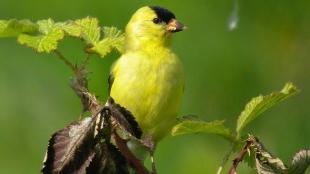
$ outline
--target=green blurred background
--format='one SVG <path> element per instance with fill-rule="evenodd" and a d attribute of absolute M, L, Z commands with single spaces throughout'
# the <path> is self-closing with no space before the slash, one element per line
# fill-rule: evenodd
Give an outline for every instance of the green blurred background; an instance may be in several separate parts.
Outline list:
<path fill-rule="evenodd" d="M 182 22 L 188 26 L 188 31 L 175 34 L 173 48 L 184 63 L 187 79 L 185 94 L 180 115 L 191 114 L 199 115 L 205 120 L 226 119 L 226 125 L 234 129 L 236 118 L 251 97 L 281 89 L 285 82 L 292 81 L 301 89 L 301 93 L 269 111 L 250 125 L 247 130 L 261 138 L 267 148 L 286 162 L 290 161 L 292 154 L 301 148 L 309 147 L 310 139 L 310 0 L 279 0 L 271 1 L 263 0 L 239 1 L 240 23 L 236 31 L 228 31 L 227 24 L 233 5 L 233 1 L 215 0 L 170 1 L 160 0 L 148 0 L 140 1 L 130 0 L 93 1 L 79 0 L 72 1 L 54 0 L 1 0 L 0 11 L 0 19 L 12 18 L 37 20 L 51 17 L 57 21 L 81 18 L 89 15 L 100 19 L 101 25 L 114 26 L 123 29 L 133 12 L 143 5 L 160 5 L 172 10 Z M 0 39 L 0 174 L 30 174 L 39 172 L 50 135 L 70 122 L 78 119 L 81 108 L 79 101 L 68 85 L 71 74 L 68 68 L 53 55 L 38 54 L 29 48 L 18 45 L 14 39 Z M 212 135 L 187 135 L 178 137 L 167 137 L 159 144 L 156 156 L 159 173 L 166 174 L 174 173 L 181 174 L 190 174 L 215 173 L 229 147 L 228 141 Z M 107 95 L 107 79 L 110 65 L 119 55 L 115 53 L 103 60 L 94 55 L 88 68 L 92 73 L 90 77 L 90 88 L 104 101 Z M 67 39 L 61 43 L 60 48 L 71 61 L 76 62 L 81 61 L 83 44 L 75 39 Z M 239 168 L 240 173 L 255 173 L 243 163 Z"/>

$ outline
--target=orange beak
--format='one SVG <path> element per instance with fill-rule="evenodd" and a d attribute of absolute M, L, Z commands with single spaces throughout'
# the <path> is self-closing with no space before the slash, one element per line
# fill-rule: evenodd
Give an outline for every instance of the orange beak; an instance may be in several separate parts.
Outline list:
<path fill-rule="evenodd" d="M 175 19 L 172 19 L 168 22 L 166 30 L 172 32 L 177 32 L 185 30 L 187 27 L 181 23 L 179 22 Z"/>

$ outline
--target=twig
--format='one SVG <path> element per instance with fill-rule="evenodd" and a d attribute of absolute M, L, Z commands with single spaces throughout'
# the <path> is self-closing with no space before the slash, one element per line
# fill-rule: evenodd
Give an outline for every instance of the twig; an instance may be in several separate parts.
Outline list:
<path fill-rule="evenodd" d="M 90 54 L 87 54 L 86 58 L 80 66 L 76 66 L 69 61 L 59 50 L 54 51 L 58 58 L 64 62 L 73 72 L 75 76 L 72 80 L 71 83 L 71 87 L 80 99 L 83 106 L 83 112 L 89 111 L 94 115 L 95 115 L 103 108 L 97 98 L 88 91 L 88 86 L 87 73 L 85 69 L 86 66 L 90 58 Z"/>
<path fill-rule="evenodd" d="M 76 66 L 75 66 L 66 58 L 65 57 L 60 51 L 56 50 L 53 52 L 55 52 L 59 59 L 63 61 L 74 73 L 75 75 L 77 73 L 77 69 Z"/>
<path fill-rule="evenodd" d="M 229 171 L 229 174 L 236 174 L 237 167 L 240 162 L 241 162 L 248 151 L 250 147 L 253 143 L 253 141 L 252 137 L 249 137 L 246 141 L 246 143 L 235 159 L 233 160 L 233 164 Z"/>
<path fill-rule="evenodd" d="M 232 151 L 233 153 L 234 143 L 231 148 L 225 155 L 222 161 L 221 165 L 218 169 L 217 173 L 215 174 L 221 174 L 222 171 L 224 166 L 225 166 L 229 159 L 229 156 L 230 158 Z"/>
<path fill-rule="evenodd" d="M 137 172 L 137 174 L 150 174 L 150 173 L 144 166 L 140 160 L 136 158 L 133 154 L 129 149 L 127 145 L 125 140 L 124 140 L 120 137 L 119 136 L 116 132 L 113 132 L 113 135 L 112 135 L 115 141 L 117 146 L 122 154 L 123 154 L 126 159 L 132 166 Z"/>

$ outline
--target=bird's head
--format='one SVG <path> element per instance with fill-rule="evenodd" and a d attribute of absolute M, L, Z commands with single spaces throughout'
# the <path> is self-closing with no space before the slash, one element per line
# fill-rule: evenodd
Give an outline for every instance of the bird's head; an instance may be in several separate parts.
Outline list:
<path fill-rule="evenodd" d="M 167 9 L 161 7 L 155 6 L 147 6 L 139 9 L 134 13 L 126 27 L 126 41 L 127 49 L 143 47 L 148 46 L 155 46 L 155 47 L 168 45 L 172 33 L 178 32 L 184 30 L 185 26 L 181 23 L 177 21 L 175 15 Z"/>

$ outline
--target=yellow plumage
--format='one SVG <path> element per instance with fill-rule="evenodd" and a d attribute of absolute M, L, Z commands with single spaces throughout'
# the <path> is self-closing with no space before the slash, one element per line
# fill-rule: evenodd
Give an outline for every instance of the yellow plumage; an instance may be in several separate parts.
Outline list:
<path fill-rule="evenodd" d="M 110 95 L 115 101 L 129 110 L 135 117 L 143 132 L 143 136 L 151 136 L 155 143 L 162 138 L 171 128 L 175 124 L 177 113 L 179 109 L 184 83 L 184 77 L 181 63 L 175 54 L 170 50 L 169 45 L 171 35 L 174 30 L 167 30 L 169 23 L 157 23 L 153 20 L 159 17 L 161 11 L 152 8 L 159 8 L 159 10 L 165 10 L 158 7 L 143 7 L 136 12 L 132 17 L 126 28 L 126 51 L 116 62 L 113 67 L 111 73 L 113 77 L 113 83 L 111 87 Z"/>

